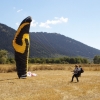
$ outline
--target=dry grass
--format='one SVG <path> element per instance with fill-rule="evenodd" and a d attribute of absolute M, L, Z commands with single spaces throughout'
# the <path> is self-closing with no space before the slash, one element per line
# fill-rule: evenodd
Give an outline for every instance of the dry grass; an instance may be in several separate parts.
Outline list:
<path fill-rule="evenodd" d="M 73 72 L 69 71 L 73 69 L 73 65 L 71 65 L 67 67 L 66 70 L 36 70 L 31 72 L 38 74 L 37 75 L 36 77 L 29 77 L 26 79 L 18 79 L 17 76 L 16 72 L 10 73 L 0 73 L 0 100 L 100 100 L 100 71 L 88 71 L 88 67 L 87 66 L 85 67 L 83 66 L 85 70 L 85 71 L 80 78 L 79 77 L 80 82 L 76 83 L 76 79 L 75 78 L 73 83 L 70 83 L 71 77 L 72 77 L 72 73 Z M 66 65 L 61 65 L 64 66 Z"/>
<path fill-rule="evenodd" d="M 6 65 L 4 64 L 0 64 L 0 73 L 4 73 L 15 72 L 16 70 L 16 69 L 15 65 L 11 65 L 7 64 Z"/>
<path fill-rule="evenodd" d="M 70 71 L 73 70 L 75 64 L 29 64 L 28 70 L 30 71 L 43 70 L 66 70 Z M 2 64 L 0 64 L 0 73 L 1 73 L 15 72 L 16 71 L 16 67 L 14 63 L 14 65 L 12 64 L 13 65 L 6 64 L 8 65 Z M 81 64 L 84 70 L 87 71 L 100 71 L 100 64 Z"/>
<path fill-rule="evenodd" d="M 65 70 L 66 68 L 67 67 L 62 64 L 29 64 L 29 70 L 33 71 L 38 70 Z"/>

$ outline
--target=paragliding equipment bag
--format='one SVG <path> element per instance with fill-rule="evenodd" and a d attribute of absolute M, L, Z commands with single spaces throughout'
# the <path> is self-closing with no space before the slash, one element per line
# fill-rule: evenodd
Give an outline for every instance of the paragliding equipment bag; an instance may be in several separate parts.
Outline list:
<path fill-rule="evenodd" d="M 81 71 L 79 72 L 84 73 L 84 71 L 81 67 Z"/>

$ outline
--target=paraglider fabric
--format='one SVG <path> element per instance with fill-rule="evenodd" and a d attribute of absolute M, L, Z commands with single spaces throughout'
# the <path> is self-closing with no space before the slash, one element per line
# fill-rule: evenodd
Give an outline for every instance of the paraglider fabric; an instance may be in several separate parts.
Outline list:
<path fill-rule="evenodd" d="M 30 24 L 32 20 L 30 16 L 26 18 L 21 22 L 21 25 L 20 23 L 19 27 L 15 35 L 13 42 L 13 46 L 15 53 L 15 58 L 16 64 L 17 74 L 19 78 L 22 77 L 27 77 L 28 63 L 29 50 L 30 42 L 29 34 Z"/>

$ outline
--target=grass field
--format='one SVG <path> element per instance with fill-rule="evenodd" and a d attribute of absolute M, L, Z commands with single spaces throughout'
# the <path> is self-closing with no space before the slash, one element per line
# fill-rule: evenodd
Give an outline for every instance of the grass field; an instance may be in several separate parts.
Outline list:
<path fill-rule="evenodd" d="M 2 73 L 0 73 L 0 100 L 100 100 L 100 71 L 88 70 L 90 68 L 86 67 L 86 69 L 84 66 L 85 72 L 79 78 L 79 82 L 77 83 L 75 78 L 73 83 L 70 83 L 70 82 L 72 75 L 72 71 L 71 73 L 72 67 L 68 67 L 68 69 L 64 70 L 36 70 L 31 72 L 38 74 L 37 75 L 36 77 L 29 77 L 26 79 L 18 79 L 17 76 L 16 72 Z"/>

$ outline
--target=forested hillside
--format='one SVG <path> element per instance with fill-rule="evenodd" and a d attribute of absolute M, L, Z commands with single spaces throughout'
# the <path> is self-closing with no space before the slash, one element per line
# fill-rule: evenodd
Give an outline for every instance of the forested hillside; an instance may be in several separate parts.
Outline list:
<path fill-rule="evenodd" d="M 88 46 L 87 45 L 82 43 L 78 41 L 65 36 L 60 34 L 54 33 L 38 32 L 31 32 L 30 35 L 30 57 L 46 57 L 46 58 L 50 57 L 54 57 L 69 56 L 74 57 L 79 56 L 88 58 L 92 58 L 96 55 L 100 55 L 100 50 L 98 50 L 92 47 Z M 0 24 L 0 49 L 4 49 L 8 51 L 9 53 L 13 55 L 14 53 L 14 51 L 12 45 L 12 41 L 14 37 L 16 30 L 12 29 L 12 28 L 7 26 L 3 24 Z"/>

